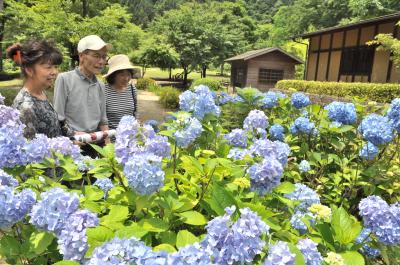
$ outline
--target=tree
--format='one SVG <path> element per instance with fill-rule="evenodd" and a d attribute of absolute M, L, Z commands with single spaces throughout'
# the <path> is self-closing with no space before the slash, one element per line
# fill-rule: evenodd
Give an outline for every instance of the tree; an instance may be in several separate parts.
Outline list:
<path fill-rule="evenodd" d="M 153 44 L 145 49 L 139 56 L 139 62 L 141 63 L 143 70 L 143 76 L 147 66 L 154 66 L 159 67 L 163 70 L 168 69 L 169 71 L 169 79 L 172 79 L 172 69 L 178 66 L 179 59 L 178 55 L 174 49 L 165 44 Z"/>

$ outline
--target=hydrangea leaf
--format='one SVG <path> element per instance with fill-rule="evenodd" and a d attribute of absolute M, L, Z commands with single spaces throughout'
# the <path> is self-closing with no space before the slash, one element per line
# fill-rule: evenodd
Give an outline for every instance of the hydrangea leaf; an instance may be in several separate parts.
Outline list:
<path fill-rule="evenodd" d="M 199 241 L 199 240 L 197 237 L 187 230 L 182 230 L 178 232 L 176 242 L 176 246 L 179 248 L 183 247 L 187 245 L 192 244 Z"/>
<path fill-rule="evenodd" d="M 120 238 L 126 238 L 135 237 L 139 239 L 146 235 L 148 232 L 144 230 L 136 223 L 132 223 L 131 225 L 123 227 L 124 228 L 119 229 L 115 232 L 115 236 L 119 237 Z"/>
<path fill-rule="evenodd" d="M 354 220 L 346 211 L 346 210 L 341 207 L 333 211 L 332 216 L 332 223 L 331 221 L 334 237 L 338 242 L 344 245 L 348 244 L 354 241 L 360 233 L 362 229 L 360 222 Z"/>
<path fill-rule="evenodd" d="M 293 244 L 292 243 L 288 243 L 288 246 L 290 250 L 294 255 L 295 253 L 295 265 L 306 265 L 306 263 L 303 255 L 299 249 Z"/>
<path fill-rule="evenodd" d="M 225 189 L 220 185 L 214 181 L 212 193 L 212 197 L 209 203 L 212 209 L 213 210 L 219 215 L 223 215 L 225 212 L 225 208 L 233 205 L 237 206 L 237 203 L 235 199 L 231 193 Z"/>
<path fill-rule="evenodd" d="M 152 218 L 148 219 L 145 219 L 141 220 L 139 224 L 142 228 L 143 229 L 149 232 L 163 232 L 168 230 L 169 228 L 169 224 L 166 222 L 160 219 L 156 218 Z"/>
<path fill-rule="evenodd" d="M 185 212 L 178 214 L 183 218 L 183 222 L 187 224 L 196 225 L 203 225 L 207 223 L 208 221 L 206 217 L 200 213 L 196 211 L 187 211 L 189 212 Z"/>
<path fill-rule="evenodd" d="M 359 253 L 355 251 L 348 251 L 339 254 L 345 259 L 347 265 L 365 265 L 365 261 L 363 256 Z"/>
<path fill-rule="evenodd" d="M 162 251 L 166 251 L 168 253 L 172 253 L 176 251 L 176 250 L 172 245 L 168 244 L 161 244 L 157 246 L 152 249 L 156 252 Z"/>
<path fill-rule="evenodd" d="M 273 190 L 275 190 L 275 192 L 280 193 L 287 194 L 293 192 L 295 189 L 295 185 L 293 183 L 287 182 L 283 182 Z"/>
<path fill-rule="evenodd" d="M 53 264 L 56 265 L 78 265 L 81 264 L 75 261 L 67 260 L 62 260 L 64 261 L 60 261 Z"/>
<path fill-rule="evenodd" d="M 53 234 L 45 232 L 40 232 L 36 231 L 32 233 L 29 240 L 31 245 L 31 250 L 35 252 L 37 254 L 39 254 L 43 253 L 52 242 L 54 238 Z"/>

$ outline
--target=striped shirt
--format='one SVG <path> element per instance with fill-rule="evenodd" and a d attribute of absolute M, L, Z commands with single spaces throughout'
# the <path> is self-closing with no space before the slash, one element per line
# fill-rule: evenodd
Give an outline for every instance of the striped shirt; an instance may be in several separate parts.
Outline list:
<path fill-rule="evenodd" d="M 137 97 L 136 86 L 130 85 L 122 91 L 118 92 L 107 83 L 105 87 L 106 107 L 106 111 L 110 129 L 116 129 L 122 117 L 126 115 L 132 115 L 136 116 L 137 104 Z"/>

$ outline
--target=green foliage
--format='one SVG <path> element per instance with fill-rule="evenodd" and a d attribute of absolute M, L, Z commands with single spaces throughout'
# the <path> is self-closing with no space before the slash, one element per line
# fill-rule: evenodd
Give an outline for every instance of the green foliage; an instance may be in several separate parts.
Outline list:
<path fill-rule="evenodd" d="M 197 86 L 200 85 L 205 85 L 210 88 L 209 89 L 213 91 L 217 91 L 221 89 L 222 87 L 220 81 L 212 78 L 199 78 L 201 79 L 196 79 L 196 80 L 192 82 L 190 89 L 192 89 Z"/>
<path fill-rule="evenodd" d="M 152 86 L 156 85 L 155 81 L 153 79 L 149 78 L 138 78 L 137 80 L 136 87 L 137 89 L 142 90 L 147 90 Z"/>
<path fill-rule="evenodd" d="M 157 93 L 157 94 L 160 98 L 159 100 L 163 105 L 165 107 L 171 109 L 178 109 L 179 107 L 179 96 L 181 92 L 177 89 L 171 86 L 166 86 L 168 87 L 160 87 Z"/>
<path fill-rule="evenodd" d="M 5 97 L 4 102 L 5 105 L 10 106 L 12 105 L 14 99 L 18 93 L 19 91 L 19 89 L 7 88 L 3 88 L 1 89 L 0 90 L 0 94 Z"/>
<path fill-rule="evenodd" d="M 400 85 L 387 83 L 388 84 L 370 83 L 355 83 L 333 82 L 308 81 L 298 80 L 281 80 L 276 84 L 276 88 L 286 90 L 294 89 L 300 91 L 315 94 L 322 94 L 346 98 L 359 97 L 364 97 L 370 100 L 380 102 L 391 102 L 395 98 L 400 97 Z"/>

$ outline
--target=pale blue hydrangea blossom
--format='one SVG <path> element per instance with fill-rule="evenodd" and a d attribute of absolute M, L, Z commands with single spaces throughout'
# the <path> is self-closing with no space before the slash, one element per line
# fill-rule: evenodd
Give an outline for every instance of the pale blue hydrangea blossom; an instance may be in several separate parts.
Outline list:
<path fill-rule="evenodd" d="M 94 185 L 100 188 L 104 193 L 106 198 L 107 196 L 107 194 L 114 186 L 112 182 L 109 178 L 105 178 L 101 179 L 97 179 L 95 183 L 92 185 Z"/>
<path fill-rule="evenodd" d="M 315 134 L 316 131 L 315 124 L 312 122 L 307 118 L 303 117 L 300 117 L 296 119 L 290 129 L 290 132 L 295 135 L 300 134 L 306 134 L 308 135 Z"/>
<path fill-rule="evenodd" d="M 284 127 L 282 125 L 278 124 L 275 124 L 271 126 L 269 130 L 270 136 L 271 139 L 274 140 L 284 141 L 284 136 L 285 138 L 284 131 Z"/>
<path fill-rule="evenodd" d="M 379 151 L 378 147 L 374 145 L 370 142 L 366 142 L 368 143 L 364 145 L 360 151 L 359 154 L 360 157 L 366 160 L 371 160 L 375 158 L 378 155 Z"/>
<path fill-rule="evenodd" d="M 357 119 L 357 114 L 355 109 L 355 105 L 353 103 L 349 103 L 339 102 L 334 101 L 326 106 L 325 108 L 328 112 L 328 116 L 330 120 L 337 123 L 338 124 L 345 124 L 347 125 L 355 123 Z"/>
<path fill-rule="evenodd" d="M 370 235 L 372 232 L 372 230 L 367 228 L 363 228 L 363 229 L 355 241 L 358 244 L 363 244 L 361 251 L 362 252 L 369 256 L 369 257 L 374 258 L 378 257 L 380 254 L 380 250 L 378 249 L 373 248 L 368 245 L 368 242 L 371 242 L 372 240 L 370 236 Z"/>
<path fill-rule="evenodd" d="M 388 118 L 375 114 L 370 114 L 362 120 L 361 124 L 359 125 L 358 130 L 364 139 L 368 141 L 377 146 L 381 145 L 386 144 L 392 141 L 394 136 L 393 133 L 393 129 L 390 122 Z"/>
<path fill-rule="evenodd" d="M 42 162 L 45 157 L 50 157 L 51 155 L 50 144 L 50 140 L 46 135 L 40 134 L 36 134 L 36 137 L 30 141 L 26 144 L 24 149 L 25 149 L 27 161 L 29 163 L 38 163 Z"/>
<path fill-rule="evenodd" d="M 5 229 L 9 228 L 16 223 L 24 218 L 28 214 L 36 200 L 36 196 L 34 192 L 29 189 L 25 189 L 18 193 L 14 189 L 14 187 L 6 186 L 0 186 L 0 229 Z"/>
<path fill-rule="evenodd" d="M 261 162 L 253 165 L 248 169 L 248 173 L 250 177 L 251 186 L 251 190 L 262 196 L 266 194 L 271 192 L 273 188 L 274 188 L 280 184 L 280 181 L 283 174 L 283 168 L 281 163 L 274 157 L 267 157 Z"/>
<path fill-rule="evenodd" d="M 301 109 L 311 104 L 309 97 L 302 93 L 293 93 L 291 97 L 291 101 L 292 105 L 293 106 L 298 109 Z"/>
<path fill-rule="evenodd" d="M 251 110 L 248 115 L 245 119 L 243 124 L 243 128 L 246 130 L 254 130 L 260 128 L 258 129 L 263 129 L 265 130 L 268 126 L 268 118 L 263 111 L 257 110 Z"/>
<path fill-rule="evenodd" d="M 231 158 L 235 160 L 240 160 L 244 159 L 245 156 L 248 155 L 252 156 L 252 154 L 249 150 L 245 149 L 235 148 L 231 148 L 227 156 L 227 158 Z"/>
<path fill-rule="evenodd" d="M 308 228 L 306 224 L 303 220 L 304 219 L 308 220 L 310 223 L 310 225 L 314 225 L 315 223 L 315 216 L 312 214 L 308 212 L 306 212 L 296 211 L 292 216 L 290 220 L 292 227 L 300 232 L 300 234 L 304 234 L 307 232 Z"/>
<path fill-rule="evenodd" d="M 193 113 L 193 116 L 200 120 L 202 120 L 206 114 L 212 114 L 218 117 L 220 115 L 220 111 L 219 107 L 215 103 L 214 94 L 210 91 L 208 87 L 203 85 L 200 85 L 194 88 L 194 93 L 190 91 L 186 91 L 179 96 L 179 102 L 181 110 Z"/>
<path fill-rule="evenodd" d="M 391 122 L 393 128 L 400 134 L 400 98 L 397 98 L 392 100 L 391 105 L 387 113 L 387 117 L 388 117 L 390 122 Z"/>
<path fill-rule="evenodd" d="M 301 203 L 295 207 L 296 211 L 307 212 L 309 207 L 310 207 L 314 204 L 320 204 L 320 198 L 317 192 L 316 192 L 307 186 L 303 184 L 299 183 L 295 183 L 295 190 L 292 192 L 284 195 L 287 199 L 295 200 L 300 202 Z"/>
<path fill-rule="evenodd" d="M 86 228 L 90 227 L 94 227 L 99 224 L 99 220 L 95 214 L 85 209 L 83 210 L 79 210 L 71 214 L 66 221 L 63 230 L 59 233 L 57 241 L 60 249 L 60 252 L 63 256 L 65 260 L 71 260 L 82 261 L 88 249 L 88 240 L 86 234 Z"/>
<path fill-rule="evenodd" d="M 243 148 L 247 147 L 247 138 L 246 131 L 245 131 L 241 129 L 233 129 L 232 131 L 224 136 L 230 145 Z"/>
<path fill-rule="evenodd" d="M 212 265 L 212 263 L 210 257 L 206 251 L 205 253 L 205 251 L 200 244 L 196 242 L 197 243 L 180 248 L 178 252 L 173 253 L 168 256 L 168 265 L 191 265 L 195 264 L 200 265 Z"/>
<path fill-rule="evenodd" d="M 17 187 L 19 184 L 17 180 L 13 177 L 5 172 L 1 169 L 0 170 L 0 186 Z"/>
<path fill-rule="evenodd" d="M 308 161 L 306 160 L 302 160 L 299 165 L 299 169 L 301 173 L 306 173 L 310 171 L 311 169 L 311 167 Z"/>
<path fill-rule="evenodd" d="M 173 134 L 176 140 L 177 145 L 184 148 L 188 147 L 191 144 L 200 136 L 203 130 L 202 125 L 197 119 L 188 115 L 186 115 L 182 113 L 178 117 L 176 121 L 170 125 L 170 128 L 175 130 L 174 134 Z"/>
<path fill-rule="evenodd" d="M 320 253 L 317 248 L 317 243 L 313 242 L 311 239 L 307 238 L 298 241 L 297 246 L 303 255 L 305 259 L 306 265 L 322 265 L 323 259 L 322 255 Z"/>
<path fill-rule="evenodd" d="M 263 265 L 294 265 L 295 263 L 295 254 L 291 253 L 287 243 L 286 242 L 278 241 L 275 245 L 271 246 L 268 252 L 268 256 L 264 262 Z"/>
<path fill-rule="evenodd" d="M 78 210 L 79 202 L 79 198 L 75 193 L 71 193 L 67 192 L 62 189 L 57 187 L 42 193 L 41 195 L 41 199 L 38 203 L 34 205 L 30 214 L 31 217 L 30 222 L 35 226 L 40 229 L 53 232 L 57 235 L 61 232 L 64 227 L 67 220 L 71 214 Z"/>
<path fill-rule="evenodd" d="M 132 157 L 125 165 L 124 168 L 124 173 L 128 179 L 128 183 L 131 188 L 137 192 L 142 195 L 151 194 L 157 191 L 163 187 L 164 183 L 164 176 L 165 174 L 161 167 L 161 158 L 157 156 L 149 154 L 143 154 Z"/>

